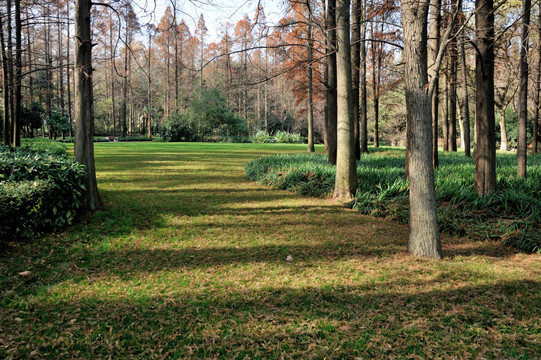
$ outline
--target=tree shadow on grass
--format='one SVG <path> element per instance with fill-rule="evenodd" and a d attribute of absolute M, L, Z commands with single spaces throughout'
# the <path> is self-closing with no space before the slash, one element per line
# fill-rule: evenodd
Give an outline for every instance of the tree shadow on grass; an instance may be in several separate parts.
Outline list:
<path fill-rule="evenodd" d="M 101 358 L 218 358 L 355 358 L 451 358 L 459 354 L 465 358 L 536 358 L 541 352 L 539 323 L 541 282 L 531 281 L 504 281 L 488 284 L 441 288 L 412 283 L 410 288 L 393 285 L 382 288 L 367 283 L 347 286 L 254 288 L 241 286 L 235 288 L 194 290 L 188 288 L 164 289 L 165 293 L 145 294 L 120 293 L 107 297 L 103 292 L 77 298 L 32 302 L 24 312 L 6 306 L 0 312 L 2 327 L 0 353 L 17 358 L 29 357 L 32 350 L 37 357 L 62 358 L 86 357 Z"/>

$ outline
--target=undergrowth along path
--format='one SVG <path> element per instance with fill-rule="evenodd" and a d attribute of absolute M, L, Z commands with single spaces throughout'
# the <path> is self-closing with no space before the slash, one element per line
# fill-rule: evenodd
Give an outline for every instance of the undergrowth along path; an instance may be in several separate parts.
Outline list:
<path fill-rule="evenodd" d="M 85 218 L 65 232 L 22 244 L 14 244 L 0 254 L 0 358 L 264 358 L 451 358 L 537 358 L 541 352 L 541 256 L 522 254 L 492 242 L 471 242 L 466 239 L 443 237 L 445 258 L 442 262 L 414 258 L 406 254 L 408 226 L 359 214 L 322 199 L 311 198 L 251 183 L 244 175 L 244 164 L 258 156 L 279 152 L 305 152 L 305 145 L 259 144 L 115 143 L 95 145 L 99 187 L 106 209 Z"/>

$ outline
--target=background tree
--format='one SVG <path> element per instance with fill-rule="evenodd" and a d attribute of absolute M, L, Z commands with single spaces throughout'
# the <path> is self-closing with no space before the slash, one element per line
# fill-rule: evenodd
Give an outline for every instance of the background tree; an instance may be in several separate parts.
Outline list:
<path fill-rule="evenodd" d="M 528 80 L 529 72 L 527 55 L 528 57 L 529 41 L 529 27 L 531 8 L 531 0 L 523 0 L 521 39 L 520 58 L 520 74 L 519 97 L 519 104 L 518 108 L 519 112 L 518 127 L 517 155 L 518 161 L 518 176 L 525 179 L 527 175 L 527 143 L 528 97 Z"/>
<path fill-rule="evenodd" d="M 326 70 L 327 74 L 326 93 L 326 112 L 325 116 L 326 136 L 326 143 L 328 155 L 328 162 L 336 166 L 337 132 L 337 77 L 336 52 L 337 48 L 336 37 L 336 0 L 328 0 L 327 4 L 326 19 L 326 51 L 327 55 Z"/>
<path fill-rule="evenodd" d="M 76 133 L 76 139 L 74 151 L 76 161 L 85 165 L 87 174 L 85 205 L 87 209 L 93 211 L 101 208 L 103 204 L 98 191 L 95 171 L 93 138 L 94 132 L 93 105 L 92 80 L 92 50 L 91 23 L 91 12 L 92 2 L 89 0 L 76 0 L 75 5 L 75 32 L 76 42 L 75 65 L 75 105 Z"/>
<path fill-rule="evenodd" d="M 430 28 L 429 39 L 429 54 L 428 74 L 430 80 L 435 79 L 435 85 L 431 101 L 431 111 L 433 135 L 433 166 L 435 170 L 439 165 L 438 148 L 438 125 L 439 103 L 439 75 L 436 71 L 436 61 L 440 45 L 439 36 L 440 38 L 441 16 L 441 0 L 430 0 L 430 20 L 429 24 Z"/>
<path fill-rule="evenodd" d="M 430 106 L 432 89 L 427 90 L 428 81 L 427 66 L 427 27 L 428 1 L 410 0 L 402 3 L 402 21 L 404 32 L 404 50 L 405 72 L 404 76 L 408 124 L 408 161 L 410 204 L 410 235 L 408 245 L 408 251 L 417 256 L 436 258 L 442 258 L 441 245 L 437 217 L 432 155 L 432 124 Z"/>
<path fill-rule="evenodd" d="M 354 137 L 353 101 L 352 96 L 351 81 L 352 77 L 351 66 L 351 53 L 349 24 L 350 18 L 350 0 L 337 0 L 336 13 L 337 41 L 337 151 L 336 174 L 334 197 L 341 200 L 350 200 L 353 196 L 356 190 L 358 184 L 355 160 Z"/>
<path fill-rule="evenodd" d="M 480 194 L 486 194 L 496 190 L 496 157 L 495 134 L 494 97 L 494 9 L 492 0 L 476 0 L 475 11 L 476 37 L 475 41 L 476 51 L 476 109 L 475 158 L 475 189 Z"/>

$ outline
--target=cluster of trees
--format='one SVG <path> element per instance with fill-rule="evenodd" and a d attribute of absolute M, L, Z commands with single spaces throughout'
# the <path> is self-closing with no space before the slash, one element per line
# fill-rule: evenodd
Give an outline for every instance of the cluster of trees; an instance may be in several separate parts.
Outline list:
<path fill-rule="evenodd" d="M 282 19 L 270 27 L 260 4 L 251 16 L 246 15 L 235 24 L 222 24 L 219 36 L 210 39 L 203 14 L 192 31 L 182 18 L 176 0 L 172 0 L 157 25 L 141 23 L 130 1 L 125 0 L 96 4 L 86 0 L 45 2 L 8 0 L 0 6 L 0 36 L 2 53 L 3 141 L 18 146 L 23 123 L 28 134 L 34 128 L 47 127 L 49 135 L 71 132 L 75 119 L 76 159 L 88 166 L 90 194 L 87 207 L 94 209 L 101 205 L 95 184 L 92 137 L 96 129 L 117 134 L 151 133 L 162 125 L 182 124 L 194 139 L 202 139 L 219 127 L 227 134 L 255 133 L 259 128 L 267 132 L 305 128 L 310 152 L 319 136 L 324 140 L 330 163 L 336 164 L 335 197 L 349 200 L 357 187 L 355 163 L 368 148 L 369 139 L 379 147 L 381 119 L 385 121 L 382 134 L 400 133 L 407 146 L 406 170 L 410 180 L 410 250 L 417 255 L 441 257 L 432 169 L 438 166 L 438 143 L 447 151 L 456 151 L 458 138 L 468 157 L 474 139 L 476 168 L 475 187 L 481 195 L 496 190 L 496 143 L 495 108 L 500 114 L 501 149 L 507 149 L 506 110 L 516 103 L 518 118 L 517 135 L 518 175 L 526 178 L 528 127 L 530 123 L 534 153 L 538 150 L 539 99 L 541 38 L 538 25 L 536 32 L 530 31 L 531 1 L 500 3 L 496 9 L 492 0 L 479 0 L 464 5 L 461 0 L 407 0 L 399 4 L 393 0 L 289 0 Z M 474 136 L 470 136 L 470 103 L 475 104 Z M 207 116 L 208 104 L 217 99 L 214 114 Z M 528 123 L 528 108 L 534 109 L 533 121 Z M 535 35 L 537 39 L 536 52 L 529 48 Z M 541 25 L 541 10 L 537 14 Z"/>
<path fill-rule="evenodd" d="M 197 96 L 193 99 L 190 107 L 182 114 L 176 112 L 166 118 L 160 129 L 160 134 L 165 141 L 205 141 L 209 139 L 222 141 L 225 140 L 232 141 L 245 138 L 248 134 L 248 129 L 243 118 L 233 113 L 227 106 L 225 95 L 219 92 L 215 87 L 209 90 L 201 90 Z"/>

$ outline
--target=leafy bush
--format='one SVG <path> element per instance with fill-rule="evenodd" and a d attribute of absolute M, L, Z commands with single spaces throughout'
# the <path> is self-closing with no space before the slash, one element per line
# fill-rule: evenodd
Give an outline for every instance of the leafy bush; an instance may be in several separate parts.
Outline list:
<path fill-rule="evenodd" d="M 299 134 L 287 133 L 289 132 L 283 131 L 277 131 L 274 137 L 275 137 L 277 143 L 293 143 L 300 144 L 305 143 L 305 139 Z"/>
<path fill-rule="evenodd" d="M 46 207 L 50 197 L 48 194 L 52 192 L 54 187 L 53 183 L 47 180 L 38 180 L 36 181 L 26 181 L 16 182 L 6 181 L 0 183 L 0 241 L 7 240 L 9 236 L 15 237 L 30 237 L 44 227 L 42 213 Z"/>
<path fill-rule="evenodd" d="M 211 138 L 214 137 L 233 136 L 238 137 L 247 136 L 248 130 L 246 120 L 234 114 L 228 107 L 225 95 L 215 88 L 205 90 L 201 90 L 194 99 L 184 116 L 191 128 L 194 129 L 199 141 L 207 141 L 207 136 Z"/>
<path fill-rule="evenodd" d="M 49 118 L 49 123 L 54 139 L 56 139 L 58 135 L 62 134 L 66 135 L 65 134 L 69 132 L 71 128 L 71 124 L 69 122 L 68 118 L 62 115 L 61 113 L 57 112 L 53 112 Z"/>
<path fill-rule="evenodd" d="M 254 143 L 275 143 L 276 141 L 276 139 L 274 137 L 267 134 L 263 131 L 259 131 L 253 136 L 251 141 Z"/>
<path fill-rule="evenodd" d="M 196 137 L 195 131 L 191 129 L 186 119 L 182 115 L 175 113 L 165 120 L 160 130 L 160 134 L 161 138 L 165 141 L 171 142 L 188 141 L 195 141 Z"/>
<path fill-rule="evenodd" d="M 21 140 L 21 148 L 25 148 L 38 151 L 48 152 L 59 155 L 65 155 L 67 147 L 64 144 L 51 139 L 43 138 L 25 138 Z"/>
<path fill-rule="evenodd" d="M 64 155 L 60 155 L 23 148 L 18 149 L 2 146 L 0 150 L 0 179 L 2 186 L 0 194 L 0 200 L 2 211 L 2 222 L 0 226 L 0 232 L 4 240 L 37 233 L 44 231 L 56 231 L 71 223 L 82 208 L 84 199 L 86 176 L 85 167 Z M 13 227 L 13 222 L 24 224 L 24 227 L 18 226 Z"/>
<path fill-rule="evenodd" d="M 527 252 L 541 252 L 541 155 L 529 156 L 528 180 L 521 180 L 516 177 L 516 159 L 513 155 L 498 154 L 498 183 L 496 192 L 485 196 L 478 196 L 474 189 L 474 163 L 472 159 L 465 158 L 463 154 L 451 153 L 440 154 L 440 168 L 435 173 L 436 194 L 439 205 L 438 214 L 441 231 L 481 240 L 492 238 Z M 388 217 L 406 224 L 409 219 L 409 200 L 408 183 L 405 178 L 403 150 L 386 150 L 375 152 L 363 158 L 357 165 L 357 172 L 360 180 L 353 207 L 365 214 L 382 217 Z M 281 189 L 285 189 L 307 195 L 325 197 L 332 195 L 334 185 L 335 167 L 328 164 L 324 155 L 304 154 L 266 156 L 252 161 L 246 165 L 246 176 L 253 181 Z"/>
<path fill-rule="evenodd" d="M 267 132 L 259 130 L 251 139 L 251 143 L 294 143 L 301 144 L 306 142 L 305 138 L 298 134 L 289 133 L 285 131 L 277 131 L 274 137 L 265 133 Z"/>
<path fill-rule="evenodd" d="M 39 102 L 34 102 L 29 106 L 23 105 L 21 109 L 21 125 L 28 128 L 32 130 L 40 128 L 43 124 L 43 119 L 44 111 Z"/>

